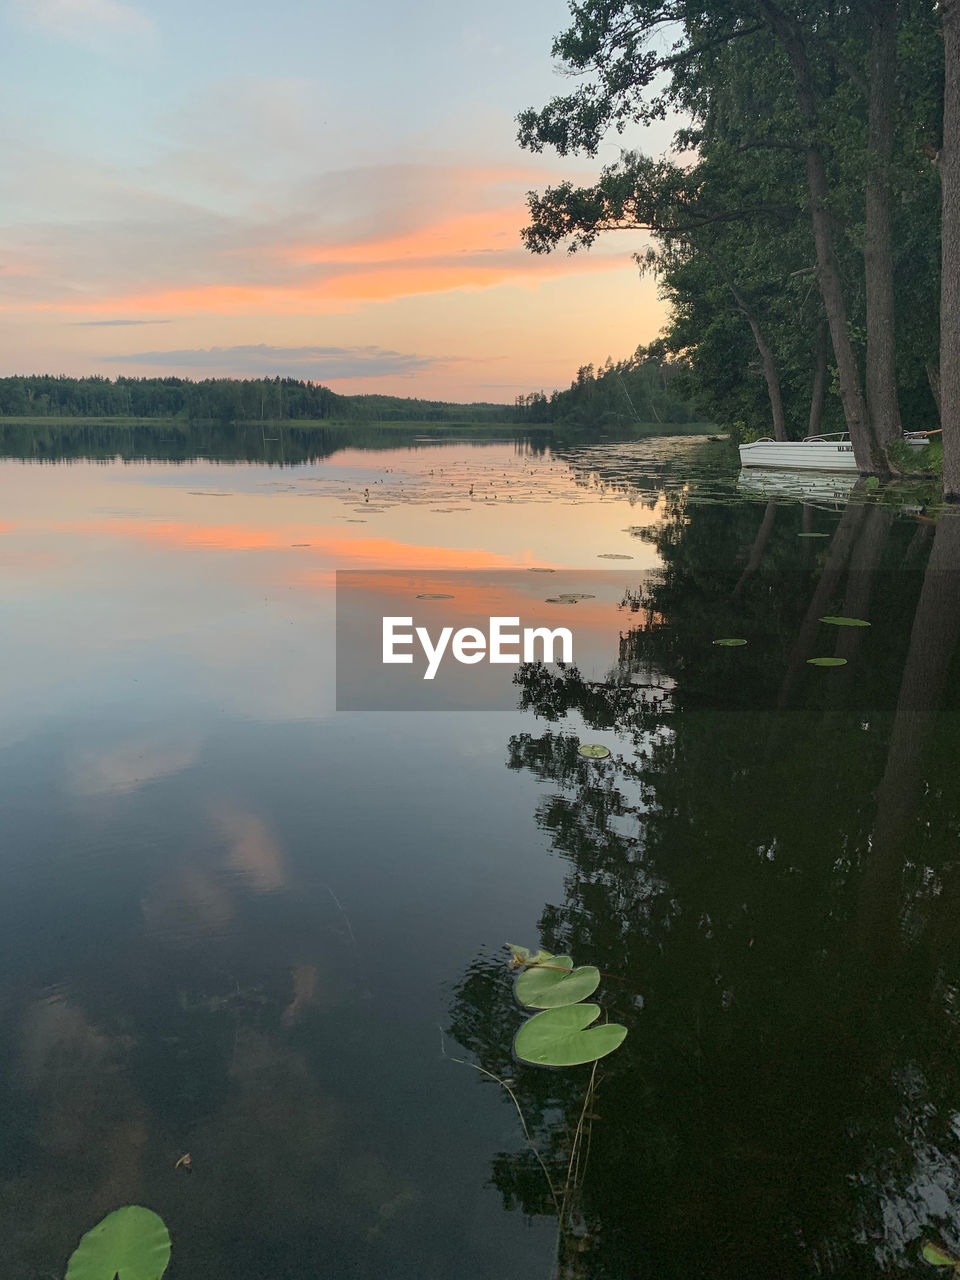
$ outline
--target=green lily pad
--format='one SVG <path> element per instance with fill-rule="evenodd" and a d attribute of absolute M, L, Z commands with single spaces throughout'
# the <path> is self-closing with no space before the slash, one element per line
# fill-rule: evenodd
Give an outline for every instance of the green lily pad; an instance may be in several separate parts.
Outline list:
<path fill-rule="evenodd" d="M 112 1212 L 83 1236 L 68 1263 L 66 1280 L 160 1280 L 170 1261 L 171 1241 L 167 1227 L 157 1214 L 141 1206 L 131 1205 Z"/>
<path fill-rule="evenodd" d="M 415 598 L 425 600 L 442 600 L 454 598 L 452 595 L 439 593 L 424 593 L 419 595 Z"/>
<path fill-rule="evenodd" d="M 830 536 L 829 534 L 821 532 L 801 532 L 796 535 L 801 538 L 826 538 Z"/>
<path fill-rule="evenodd" d="M 570 603 L 577 603 L 582 600 L 588 600 L 597 598 L 593 595 L 588 593 L 565 593 L 555 598 L 561 602 Z"/>
<path fill-rule="evenodd" d="M 598 558 L 617 560 L 630 560 L 634 558 L 633 556 L 621 553 L 599 553 Z"/>
<path fill-rule="evenodd" d="M 563 1067 L 593 1062 L 617 1049 L 627 1034 L 627 1029 L 619 1024 L 606 1024 L 588 1029 L 601 1013 L 597 1004 L 587 1003 L 549 1009 L 535 1015 L 523 1024 L 515 1037 L 514 1050 L 519 1060 L 535 1065 Z"/>
<path fill-rule="evenodd" d="M 609 748 L 600 744 L 583 744 L 578 749 L 581 756 L 588 759 L 607 759 L 611 754 Z"/>
<path fill-rule="evenodd" d="M 747 645 L 747 640 L 739 638 L 722 638 L 713 641 L 712 645 L 727 647 L 737 647 Z"/>
<path fill-rule="evenodd" d="M 807 660 L 807 664 L 821 667 L 835 667 L 847 664 L 847 659 L 839 657 L 815 657 Z"/>
<path fill-rule="evenodd" d="M 821 622 L 838 626 L 861 627 L 869 627 L 871 624 L 867 621 L 859 619 L 839 616 L 824 616 L 819 619 Z"/>
<path fill-rule="evenodd" d="M 922 1248 L 922 1256 L 925 1261 L 936 1267 L 957 1267 L 958 1261 L 939 1247 L 927 1241 Z"/>
<path fill-rule="evenodd" d="M 600 971 L 592 966 L 584 966 L 574 969 L 555 967 L 534 966 L 526 969 L 518 977 L 515 984 L 515 994 L 519 1002 L 528 1008 L 543 1009 L 556 1008 L 576 1004 L 593 994 L 600 982 Z"/>

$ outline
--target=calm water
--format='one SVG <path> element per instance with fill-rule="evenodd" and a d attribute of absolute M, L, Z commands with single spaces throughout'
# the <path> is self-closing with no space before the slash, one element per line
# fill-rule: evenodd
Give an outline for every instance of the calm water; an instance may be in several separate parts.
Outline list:
<path fill-rule="evenodd" d="M 517 1067 L 509 1050 L 518 1023 L 502 944 L 543 945 L 605 970 L 601 1001 L 630 1031 L 623 1048 L 604 1063 L 565 1278 L 924 1275 L 923 1238 L 960 1249 L 960 668 L 960 517 L 931 518 L 909 492 L 888 504 L 833 480 L 799 491 L 741 482 L 722 446 L 684 440 L 607 445 L 326 437 L 231 442 L 228 435 L 127 440 L 118 459 L 103 433 L 6 434 L 0 468 L 0 831 L 0 1252 L 5 1280 L 59 1276 L 80 1234 L 119 1204 L 148 1204 L 173 1231 L 172 1280 L 526 1280 L 555 1274 L 556 1223 L 509 1098 L 458 1058 L 511 1078 L 541 1151 L 560 1164 L 583 1097 L 584 1074 Z M 609 648 L 606 674 L 524 672 L 510 711 L 345 713 L 334 703 L 334 570 L 604 569 L 637 577 L 626 607 L 596 614 L 593 638 Z M 605 742 L 614 756 L 599 767 L 576 756 L 580 740 Z M 834 628 L 818 620 L 834 613 L 871 621 L 870 628 Z M 810 656 L 844 656 L 844 667 L 810 667 Z"/>

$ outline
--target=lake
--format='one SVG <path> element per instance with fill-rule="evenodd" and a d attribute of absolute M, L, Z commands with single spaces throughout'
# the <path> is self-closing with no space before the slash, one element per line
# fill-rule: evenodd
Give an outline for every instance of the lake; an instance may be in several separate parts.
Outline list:
<path fill-rule="evenodd" d="M 173 1233 L 172 1280 L 476 1280 L 937 1274 L 919 1258 L 924 1240 L 960 1255 L 960 589 L 960 515 L 927 510 L 923 493 L 880 494 L 841 479 L 741 478 L 731 449 L 696 437 L 619 441 L 374 432 L 124 432 L 75 426 L 0 432 L 0 570 L 4 670 L 0 685 L 0 1236 L 5 1280 L 59 1277 L 80 1235 L 120 1204 L 149 1205 Z M 461 706 L 452 678 L 410 711 L 337 709 L 336 572 L 386 575 L 401 600 L 458 595 L 478 580 L 589 633 L 589 659 L 571 669 L 531 665 L 503 672 L 496 705 Z M 591 1071 L 519 1065 L 510 1048 L 524 1015 L 513 999 L 507 943 L 547 949 L 603 971 L 598 1002 L 628 1037 L 599 1067 L 581 1179 L 558 1264 L 556 1212 L 510 1096 L 482 1069 L 510 1083 L 540 1155 L 561 1179 Z M 583 742 L 609 747 L 606 760 L 582 759 Z M 558 601 L 568 580 L 587 600 Z"/>

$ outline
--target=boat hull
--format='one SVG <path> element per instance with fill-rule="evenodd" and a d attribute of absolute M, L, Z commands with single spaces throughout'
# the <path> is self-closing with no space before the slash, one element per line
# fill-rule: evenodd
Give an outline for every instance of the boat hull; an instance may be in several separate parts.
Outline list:
<path fill-rule="evenodd" d="M 759 441 L 739 445 L 741 466 L 769 469 L 806 470 L 837 472 L 858 472 L 852 445 L 847 441 L 826 440 L 785 442 L 773 441 Z M 927 439 L 907 439 L 906 443 L 915 448 L 922 448 L 927 444 Z"/>

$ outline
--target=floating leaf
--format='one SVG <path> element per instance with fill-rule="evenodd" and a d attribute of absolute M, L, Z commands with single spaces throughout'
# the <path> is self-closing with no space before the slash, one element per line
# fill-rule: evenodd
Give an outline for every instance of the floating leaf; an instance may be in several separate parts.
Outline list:
<path fill-rule="evenodd" d="M 612 755 L 609 749 L 601 744 L 584 744 L 579 747 L 579 754 L 583 757 L 589 759 L 605 759 Z"/>
<path fill-rule="evenodd" d="M 632 560 L 634 556 L 620 553 L 599 553 L 598 558 L 622 560 Z"/>
<path fill-rule="evenodd" d="M 871 624 L 867 621 L 854 618 L 838 616 L 824 616 L 819 619 L 821 622 L 838 626 L 861 627 L 869 627 Z"/>
<path fill-rule="evenodd" d="M 527 570 L 531 572 L 542 573 L 554 573 L 556 570 L 552 568 L 540 567 L 531 567 Z"/>
<path fill-rule="evenodd" d="M 922 1256 L 925 1261 L 936 1267 L 956 1267 L 960 1265 L 956 1259 L 934 1244 L 927 1242 L 923 1245 Z"/>
<path fill-rule="evenodd" d="M 515 995 L 520 1003 L 530 1008 L 543 1009 L 557 1008 L 578 1003 L 593 994 L 600 982 L 600 971 L 592 966 L 584 966 L 574 969 L 555 967 L 535 966 L 527 969 L 518 976 L 515 985 Z"/>
<path fill-rule="evenodd" d="M 829 534 L 821 532 L 801 532 L 796 535 L 802 538 L 825 538 L 830 536 Z"/>
<path fill-rule="evenodd" d="M 426 600 L 441 600 L 454 598 L 452 595 L 439 593 L 424 593 L 419 595 L 415 598 Z"/>
<path fill-rule="evenodd" d="M 606 1024 L 588 1029 L 601 1013 L 597 1004 L 589 1003 L 555 1008 L 536 1014 L 521 1026 L 514 1041 L 514 1053 L 522 1061 L 537 1065 L 563 1067 L 593 1062 L 614 1051 L 621 1044 L 628 1030 L 620 1024 Z"/>
<path fill-rule="evenodd" d="M 582 600 L 588 600 L 597 598 L 593 595 L 588 593 L 568 593 L 558 596 L 556 599 L 562 602 L 569 603 L 576 603 Z"/>
<path fill-rule="evenodd" d="M 171 1243 L 167 1227 L 157 1214 L 141 1206 L 131 1205 L 114 1211 L 84 1235 L 69 1261 L 65 1280 L 160 1280 L 170 1261 Z"/>
<path fill-rule="evenodd" d="M 722 638 L 713 641 L 712 645 L 727 647 L 737 647 L 747 645 L 747 640 L 739 638 Z"/>
<path fill-rule="evenodd" d="M 807 664 L 821 667 L 835 667 L 847 664 L 847 659 L 839 657 L 815 657 L 807 660 Z"/>

